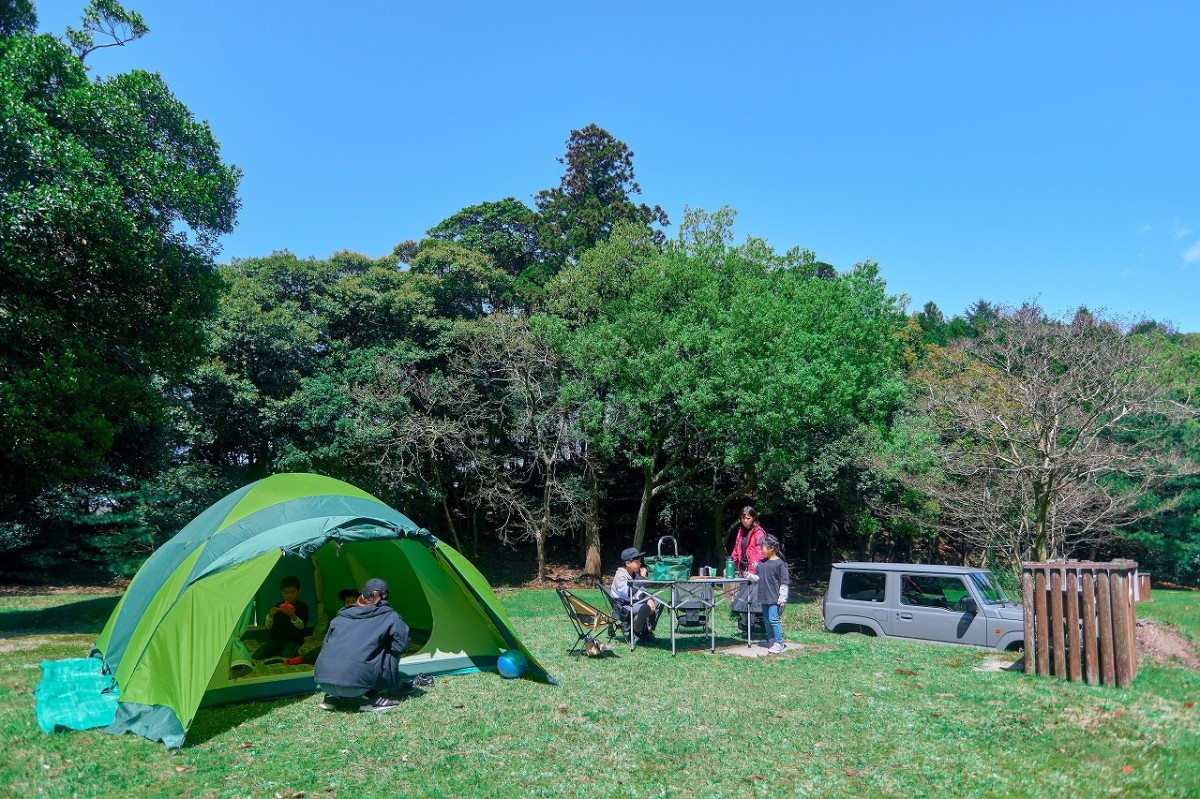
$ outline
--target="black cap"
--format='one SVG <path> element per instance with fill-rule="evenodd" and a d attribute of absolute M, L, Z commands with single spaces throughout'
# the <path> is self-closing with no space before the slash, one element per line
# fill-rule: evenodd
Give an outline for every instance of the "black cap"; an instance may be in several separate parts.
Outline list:
<path fill-rule="evenodd" d="M 362 597 L 369 599 L 376 593 L 383 597 L 387 596 L 389 592 L 388 584 L 384 580 L 377 578 L 372 578 L 367 581 L 362 590 Z"/>
<path fill-rule="evenodd" d="M 620 557 L 621 557 L 622 562 L 633 560 L 638 560 L 644 557 L 645 553 L 633 547 L 630 547 L 623 550 Z"/>

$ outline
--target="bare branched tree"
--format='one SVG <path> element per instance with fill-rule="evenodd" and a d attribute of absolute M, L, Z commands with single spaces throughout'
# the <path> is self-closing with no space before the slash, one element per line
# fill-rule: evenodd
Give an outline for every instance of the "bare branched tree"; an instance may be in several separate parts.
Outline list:
<path fill-rule="evenodd" d="M 943 529 L 955 531 L 977 549 L 1001 552 L 1010 562 L 1068 556 L 1104 540 L 1114 529 L 1164 509 L 1152 494 L 1164 481 L 1197 469 L 1158 446 L 1148 431 L 1197 412 L 1191 401 L 1171 397 L 1163 366 L 1142 338 L 1127 335 L 1118 325 L 1081 310 L 1069 323 L 1050 319 L 1034 304 L 1006 312 L 976 338 L 959 339 L 944 348 L 933 348 L 926 365 L 913 375 L 920 405 L 938 438 L 936 467 L 908 474 L 911 485 L 934 501 Z"/>
<path fill-rule="evenodd" d="M 475 397 L 466 391 L 450 401 L 466 412 L 466 405 L 481 405 L 489 423 L 475 431 L 471 448 L 463 454 L 474 479 L 473 498 L 496 514 L 500 535 L 535 541 L 539 577 L 545 577 L 545 546 L 549 537 L 581 529 L 587 523 L 588 495 L 584 482 L 586 455 L 576 413 L 560 398 L 561 365 L 549 343 L 531 331 L 523 320 L 497 316 L 479 324 L 461 356 L 453 361 L 450 370 L 480 388 Z"/>
<path fill-rule="evenodd" d="M 452 515 L 444 503 L 453 481 L 466 499 L 488 513 L 501 540 L 533 540 L 536 546 L 539 578 L 545 575 L 545 547 L 548 537 L 582 529 L 588 518 L 588 491 L 584 481 L 587 455 L 578 426 L 578 414 L 560 399 L 560 366 L 551 347 L 529 330 L 524 320 L 496 315 L 461 328 L 456 351 L 444 369 L 435 373 L 421 372 L 395 362 L 379 360 L 373 380 L 351 389 L 363 415 L 376 426 L 361 453 L 393 487 L 422 480 L 442 498 L 447 521 L 458 545 Z"/>

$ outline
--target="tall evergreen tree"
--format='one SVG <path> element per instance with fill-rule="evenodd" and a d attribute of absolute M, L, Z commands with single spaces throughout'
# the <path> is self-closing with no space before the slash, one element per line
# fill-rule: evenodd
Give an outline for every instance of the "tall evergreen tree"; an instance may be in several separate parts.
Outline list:
<path fill-rule="evenodd" d="M 218 144 L 206 124 L 198 123 L 157 74 L 139 71 L 89 81 L 81 56 L 55 37 L 34 34 L 31 3 L 7 2 L 0 20 L 0 228 L 0 518 L 11 526 L 28 520 L 35 498 L 55 485 L 105 470 L 148 471 L 166 456 L 164 398 L 159 385 L 183 374 L 203 351 L 201 323 L 214 309 L 218 283 L 212 266 L 219 236 L 232 230 L 238 206 L 239 169 L 222 163 Z M 111 0 L 94 0 L 85 12 L 83 29 L 69 32 L 74 50 L 83 55 L 104 45 L 106 31 L 135 39 L 147 30 L 138 17 Z"/>
<path fill-rule="evenodd" d="M 543 263 L 540 272 L 528 276 L 538 285 L 598 243 L 608 240 L 617 224 L 623 221 L 647 226 L 654 224 L 665 226 L 670 223 L 662 207 L 635 203 L 630 196 L 641 194 L 641 189 L 635 179 L 632 149 L 595 124 L 590 124 L 582 129 L 571 131 L 565 156 L 557 160 L 567 167 L 559 186 L 539 192 L 535 199 L 538 216 L 538 239 Z M 660 230 L 652 233 L 653 240 L 661 245 L 664 239 Z"/>

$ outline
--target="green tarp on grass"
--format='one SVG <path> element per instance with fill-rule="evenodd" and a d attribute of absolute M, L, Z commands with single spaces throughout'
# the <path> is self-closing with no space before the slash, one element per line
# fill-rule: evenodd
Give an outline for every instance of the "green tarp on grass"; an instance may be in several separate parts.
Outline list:
<path fill-rule="evenodd" d="M 111 675 L 105 672 L 102 661 L 92 658 L 77 658 L 57 661 L 42 661 L 43 677 L 35 691 L 37 719 L 42 730 L 48 733 L 65 730 L 83 730 L 110 724 L 115 716 L 118 700 L 115 683 Z"/>

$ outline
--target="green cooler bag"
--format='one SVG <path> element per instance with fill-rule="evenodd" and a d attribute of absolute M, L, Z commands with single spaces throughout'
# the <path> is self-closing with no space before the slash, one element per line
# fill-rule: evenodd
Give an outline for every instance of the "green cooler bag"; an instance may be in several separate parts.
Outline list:
<path fill-rule="evenodd" d="M 658 556 L 646 556 L 645 561 L 647 569 L 647 579 L 654 580 L 687 580 L 691 576 L 693 561 L 693 555 L 682 556 L 678 554 L 678 544 L 673 536 L 664 536 L 658 540 Z M 664 542 L 669 542 L 674 552 L 671 556 L 663 554 Z"/>

